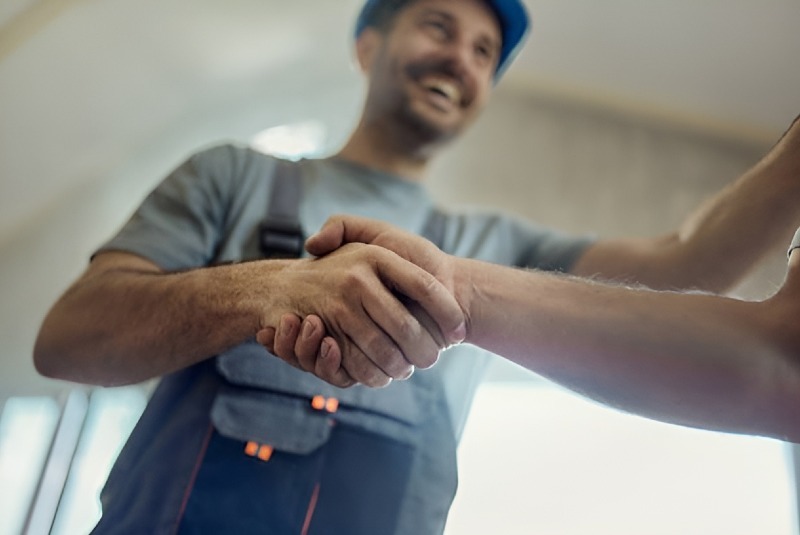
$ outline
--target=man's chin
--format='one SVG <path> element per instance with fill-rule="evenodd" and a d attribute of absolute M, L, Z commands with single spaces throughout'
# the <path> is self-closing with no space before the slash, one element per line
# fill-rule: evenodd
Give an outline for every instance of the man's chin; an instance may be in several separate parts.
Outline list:
<path fill-rule="evenodd" d="M 462 130 L 463 126 L 461 123 L 447 120 L 445 118 L 433 116 L 435 114 L 429 113 L 417 113 L 409 109 L 404 118 L 403 123 L 407 125 L 412 132 L 419 137 L 420 144 L 443 144 L 457 137 Z"/>

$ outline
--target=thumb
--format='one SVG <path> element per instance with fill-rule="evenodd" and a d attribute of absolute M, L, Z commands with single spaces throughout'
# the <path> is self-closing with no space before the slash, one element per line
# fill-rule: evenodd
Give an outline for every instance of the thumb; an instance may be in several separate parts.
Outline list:
<path fill-rule="evenodd" d="M 311 255 L 320 256 L 327 254 L 347 243 L 356 242 L 369 244 L 373 242 L 387 225 L 386 223 L 357 216 L 336 215 L 329 218 L 319 231 L 306 239 L 305 248 Z"/>

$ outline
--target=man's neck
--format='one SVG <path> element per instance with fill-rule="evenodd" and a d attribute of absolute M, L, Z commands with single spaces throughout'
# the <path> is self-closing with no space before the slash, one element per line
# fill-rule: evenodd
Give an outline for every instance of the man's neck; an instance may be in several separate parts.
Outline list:
<path fill-rule="evenodd" d="M 342 149 L 337 153 L 337 157 L 377 170 L 404 178 L 410 181 L 421 182 L 425 177 L 432 150 L 410 146 L 386 135 L 387 131 L 377 128 L 370 128 L 361 123 L 352 134 Z"/>

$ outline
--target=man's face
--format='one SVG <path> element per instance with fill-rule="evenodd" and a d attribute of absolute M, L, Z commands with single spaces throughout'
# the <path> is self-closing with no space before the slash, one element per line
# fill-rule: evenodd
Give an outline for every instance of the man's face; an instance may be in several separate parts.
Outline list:
<path fill-rule="evenodd" d="M 442 142 L 454 137 L 474 120 L 485 104 L 490 93 L 501 46 L 501 31 L 495 15 L 483 0 L 417 0 L 397 14 L 392 26 L 385 35 L 379 37 L 379 43 L 367 67 L 370 83 L 366 109 L 367 116 L 382 118 L 388 115 L 419 134 L 422 142 Z"/>

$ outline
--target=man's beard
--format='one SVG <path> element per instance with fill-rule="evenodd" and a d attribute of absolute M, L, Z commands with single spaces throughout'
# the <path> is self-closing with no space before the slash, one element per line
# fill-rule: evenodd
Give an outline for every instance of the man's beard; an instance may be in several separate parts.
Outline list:
<path fill-rule="evenodd" d="M 461 131 L 461 124 L 446 126 L 414 110 L 409 99 L 405 98 L 401 105 L 397 107 L 392 115 L 394 123 L 404 129 L 408 137 L 416 141 L 419 146 L 437 145 L 445 144 L 458 136 Z"/>
<path fill-rule="evenodd" d="M 392 115 L 393 120 L 404 127 L 410 136 L 414 136 L 421 146 L 446 143 L 458 136 L 464 128 L 464 121 L 445 124 L 414 109 L 411 96 L 404 92 L 397 97 L 399 101 L 394 108 Z M 427 59 L 410 64 L 404 68 L 405 78 L 418 85 L 421 80 L 430 75 L 439 76 L 453 80 L 466 91 L 465 84 L 461 76 L 457 74 L 447 61 Z"/>

